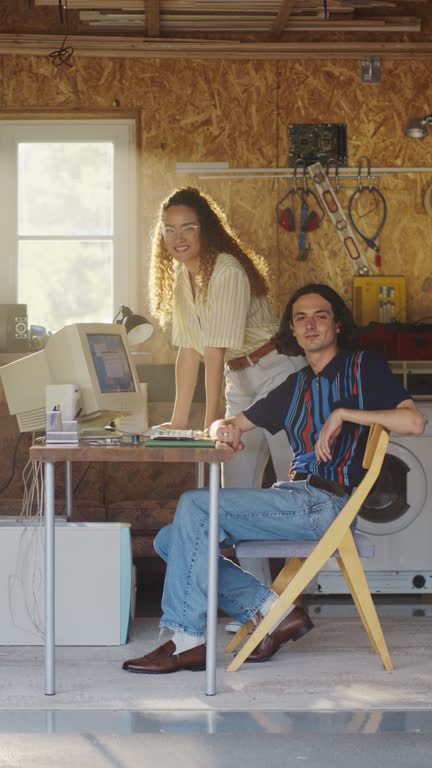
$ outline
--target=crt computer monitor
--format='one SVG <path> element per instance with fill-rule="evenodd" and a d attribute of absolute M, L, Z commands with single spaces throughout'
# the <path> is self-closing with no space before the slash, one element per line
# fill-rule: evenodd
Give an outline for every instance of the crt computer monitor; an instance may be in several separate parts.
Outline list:
<path fill-rule="evenodd" d="M 145 406 L 140 390 L 138 376 L 127 345 L 125 328 L 120 324 L 80 323 L 66 326 L 48 339 L 45 349 L 2 367 L 0 373 L 10 414 L 16 414 L 20 432 L 45 430 L 45 389 L 48 384 L 74 384 L 79 385 L 82 411 L 80 417 L 81 422 L 105 424 L 118 414 L 140 412 Z"/>

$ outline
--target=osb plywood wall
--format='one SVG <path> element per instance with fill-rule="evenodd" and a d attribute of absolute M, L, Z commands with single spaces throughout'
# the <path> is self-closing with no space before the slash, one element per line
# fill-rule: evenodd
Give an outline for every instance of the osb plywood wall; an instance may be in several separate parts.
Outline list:
<path fill-rule="evenodd" d="M 298 261 L 298 234 L 288 233 L 276 224 L 275 205 L 291 184 L 275 179 L 206 180 L 175 175 L 175 162 L 226 161 L 233 167 L 286 167 L 288 155 L 287 129 L 288 123 L 347 123 L 349 165 L 355 166 L 365 154 L 374 166 L 432 166 L 432 136 L 420 142 L 405 137 L 403 129 L 409 117 L 427 114 L 432 110 L 431 74 L 432 60 L 383 60 L 381 84 L 361 84 L 359 60 L 268 61 L 160 60 L 77 58 L 74 68 L 54 68 L 46 58 L 5 56 L 0 58 L 0 105 L 5 116 L 22 112 L 38 115 L 50 110 L 54 114 L 99 114 L 114 111 L 120 116 L 136 114 L 139 128 L 139 161 L 141 229 L 140 310 L 146 311 L 150 234 L 159 202 L 177 186 L 193 183 L 205 189 L 225 208 L 234 227 L 247 242 L 269 259 L 273 273 L 276 299 L 282 307 L 293 290 L 310 280 L 330 283 L 350 302 L 353 270 L 328 220 L 309 236 L 309 254 L 306 262 Z M 380 241 L 383 274 L 404 274 L 408 282 L 408 320 L 415 320 L 432 316 L 432 275 L 431 260 L 432 222 L 422 204 L 423 194 L 432 181 L 432 173 L 418 176 L 401 174 L 374 180 L 388 199 L 388 219 Z M 174 359 L 165 335 L 157 333 L 151 342 L 155 363 Z M 349 190 L 340 194 L 342 205 L 346 208 Z"/>

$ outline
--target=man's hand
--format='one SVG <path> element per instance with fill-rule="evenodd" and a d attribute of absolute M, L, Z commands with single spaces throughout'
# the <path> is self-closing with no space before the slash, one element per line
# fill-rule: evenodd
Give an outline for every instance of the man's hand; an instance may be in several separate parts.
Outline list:
<path fill-rule="evenodd" d="M 236 416 L 214 421 L 210 428 L 210 436 L 220 442 L 226 443 L 232 447 L 234 451 L 239 451 L 243 450 L 245 446 L 241 440 L 242 433 L 254 429 L 255 425 L 247 419 L 243 412 Z"/>
<path fill-rule="evenodd" d="M 342 413 L 341 409 L 337 409 L 330 414 L 319 434 L 315 447 L 315 453 L 318 460 L 327 461 L 332 458 L 331 448 L 335 440 L 339 435 L 342 429 L 343 423 Z"/>
<path fill-rule="evenodd" d="M 223 424 L 225 425 L 218 426 L 216 430 L 212 432 L 215 438 L 220 442 L 226 443 L 232 447 L 234 451 L 240 451 L 244 449 L 244 445 L 241 439 L 242 432 L 239 427 L 237 427 L 231 424 Z"/>
<path fill-rule="evenodd" d="M 344 422 L 349 422 L 368 427 L 378 423 L 388 430 L 403 435 L 418 435 L 423 434 L 425 423 L 424 416 L 411 399 L 401 401 L 395 408 L 386 410 L 368 410 L 339 408 L 331 413 L 320 432 L 315 447 L 315 454 L 319 460 L 328 461 L 331 457 L 331 449 L 335 439 L 339 436 Z"/>

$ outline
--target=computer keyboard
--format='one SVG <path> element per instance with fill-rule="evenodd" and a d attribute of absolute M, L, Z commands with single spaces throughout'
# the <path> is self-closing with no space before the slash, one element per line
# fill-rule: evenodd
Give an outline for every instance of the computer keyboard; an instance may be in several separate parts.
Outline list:
<path fill-rule="evenodd" d="M 167 440 L 190 441 L 210 439 L 208 435 L 202 431 L 189 429 L 182 430 L 178 429 L 153 429 L 145 433 L 145 438 L 152 440 Z"/>

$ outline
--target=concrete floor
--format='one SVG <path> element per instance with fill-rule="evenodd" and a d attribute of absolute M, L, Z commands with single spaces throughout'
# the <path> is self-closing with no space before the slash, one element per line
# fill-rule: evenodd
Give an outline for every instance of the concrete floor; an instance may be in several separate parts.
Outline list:
<path fill-rule="evenodd" d="M 358 618 L 354 616 L 317 616 L 311 611 L 316 628 L 298 642 L 288 644 L 268 663 L 256 665 L 247 664 L 234 674 L 226 671 L 224 619 L 219 622 L 217 696 L 208 698 L 204 693 L 204 673 L 183 672 L 162 676 L 132 675 L 121 670 L 124 659 L 141 655 L 159 645 L 158 619 L 154 617 L 136 619 L 128 646 L 111 647 L 57 647 L 57 695 L 49 697 L 43 696 L 43 647 L 2 647 L 0 651 L 1 679 L 0 708 L 62 709 L 66 708 L 151 710 L 251 710 L 256 709 L 315 710 L 428 708 L 432 703 L 432 616 L 382 617 L 382 623 L 395 667 L 395 672 L 387 673 L 369 646 L 368 639 Z"/>
<path fill-rule="evenodd" d="M 158 644 L 158 622 L 155 616 L 137 618 L 127 647 L 61 647 L 57 649 L 57 695 L 44 696 L 43 647 L 0 647 L 0 768 L 87 768 L 129 768 L 159 761 L 162 766 L 178 766 L 179 760 L 190 765 L 231 766 L 246 758 L 249 766 L 286 766 L 305 763 L 309 766 L 363 766 L 430 768 L 432 741 L 432 605 L 406 599 L 382 601 L 379 611 L 395 667 L 392 673 L 385 672 L 378 657 L 372 652 L 362 626 L 346 599 L 312 600 L 309 609 L 316 628 L 297 643 L 289 643 L 268 664 L 245 665 L 237 673 L 226 673 L 227 658 L 222 651 L 227 638 L 224 628 L 226 620 L 220 619 L 218 637 L 218 694 L 212 698 L 204 695 L 204 673 L 183 672 L 162 677 L 133 675 L 121 671 L 121 661 L 150 650 Z"/>

